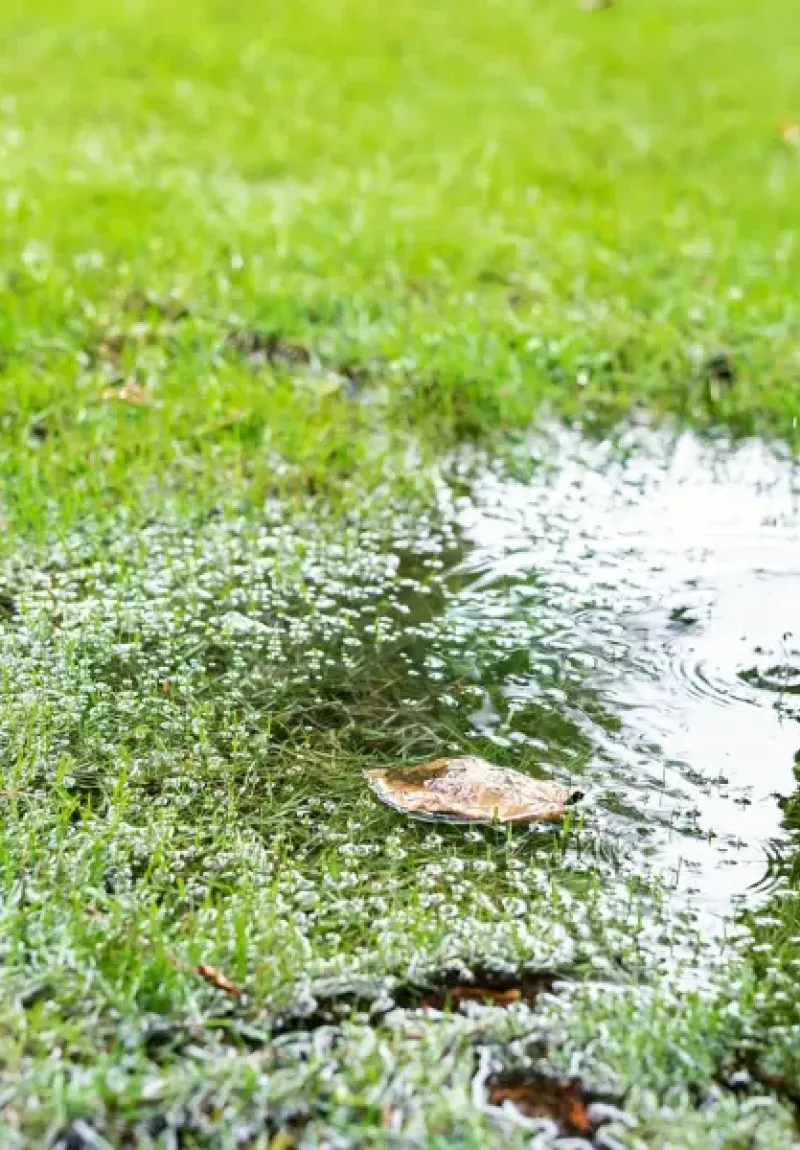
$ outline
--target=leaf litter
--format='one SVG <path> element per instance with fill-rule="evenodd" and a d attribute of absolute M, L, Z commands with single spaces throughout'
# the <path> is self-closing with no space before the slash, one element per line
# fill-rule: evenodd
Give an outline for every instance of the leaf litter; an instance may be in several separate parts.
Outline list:
<path fill-rule="evenodd" d="M 377 797 L 395 810 L 420 818 L 457 822 L 512 823 L 559 822 L 565 817 L 568 807 L 583 797 L 581 793 L 556 783 L 534 779 L 516 770 L 498 766 L 475 756 L 444 758 L 407 768 L 373 769 L 366 772 L 366 778 Z"/>
<path fill-rule="evenodd" d="M 600 1127 L 611 1122 L 630 1121 L 629 1116 L 619 1109 L 616 1099 L 612 1101 L 595 1095 L 587 1089 L 580 1079 L 575 1077 L 561 1078 L 534 1071 L 529 1073 L 505 1073 L 493 1076 L 486 1083 L 488 1105 L 495 1107 L 511 1107 L 527 1119 L 548 1119 L 556 1124 L 559 1137 L 577 1137 L 587 1140 L 589 1145 L 595 1145 L 594 1138 Z"/>

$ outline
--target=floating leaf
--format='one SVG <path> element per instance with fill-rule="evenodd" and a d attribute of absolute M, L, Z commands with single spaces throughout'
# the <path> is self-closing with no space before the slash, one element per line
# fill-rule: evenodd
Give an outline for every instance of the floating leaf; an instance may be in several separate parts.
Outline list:
<path fill-rule="evenodd" d="M 464 822 L 488 822 L 519 823 L 559 821 L 565 816 L 567 806 L 583 796 L 559 784 L 537 780 L 512 769 L 497 766 L 478 757 L 449 758 L 407 768 L 369 770 L 366 776 L 374 792 L 386 804 L 404 813 L 419 817 Z"/>

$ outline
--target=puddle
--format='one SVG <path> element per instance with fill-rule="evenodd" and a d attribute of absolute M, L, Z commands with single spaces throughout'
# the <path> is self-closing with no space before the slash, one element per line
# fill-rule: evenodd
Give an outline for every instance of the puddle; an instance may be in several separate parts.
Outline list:
<path fill-rule="evenodd" d="M 529 482 L 507 479 L 491 471 L 483 476 L 475 501 L 460 510 L 461 527 L 472 549 L 456 573 L 463 584 L 447 614 L 453 632 L 490 619 L 504 661 L 471 719 L 473 732 L 502 747 L 533 745 L 544 766 L 564 775 L 563 758 L 549 764 L 550 747 L 524 720 L 532 707 L 569 715 L 589 742 L 580 786 L 589 791 L 609 829 L 641 838 L 645 851 L 677 875 L 680 889 L 698 893 L 708 906 L 722 909 L 764 880 L 782 837 L 779 796 L 795 790 L 794 757 L 800 743 L 800 476 L 794 466 L 758 442 L 724 450 L 692 437 L 638 433 L 626 443 L 591 445 L 569 431 L 558 431 L 537 449 L 542 458 Z M 582 705 L 587 692 L 594 692 L 597 707 Z"/>
<path fill-rule="evenodd" d="M 49 756 L 66 755 L 62 787 L 99 808 L 120 756 L 131 759 L 130 783 L 148 804 L 179 794 L 197 820 L 215 806 L 214 779 L 227 779 L 231 763 L 251 771 L 237 798 L 237 818 L 261 828 L 268 800 L 294 812 L 286 823 L 298 846 L 340 812 L 344 795 L 364 795 L 362 771 L 453 755 L 478 755 L 585 792 L 588 824 L 582 839 L 613 860 L 620 854 L 668 872 L 716 913 L 771 879 L 784 837 L 778 795 L 793 795 L 800 724 L 800 479 L 794 466 L 757 442 L 732 449 L 640 430 L 611 444 L 593 444 L 566 430 L 551 432 L 514 470 L 469 464 L 425 511 L 399 504 L 364 509 L 332 527 L 316 509 L 289 516 L 278 506 L 186 524 L 181 516 L 156 518 L 144 528 L 77 532 L 41 554 L 15 554 L 0 567 L 0 649 L 7 675 L 0 748 L 10 762 L 27 747 L 30 699 L 47 715 Z M 36 802 L 55 768 L 45 758 L 18 782 L 21 803 Z M 358 768 L 335 782 L 328 766 L 330 751 Z"/>

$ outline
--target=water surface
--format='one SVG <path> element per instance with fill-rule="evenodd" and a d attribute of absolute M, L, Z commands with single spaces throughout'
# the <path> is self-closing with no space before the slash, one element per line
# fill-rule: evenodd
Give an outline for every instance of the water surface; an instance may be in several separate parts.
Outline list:
<path fill-rule="evenodd" d="M 677 875 L 680 887 L 699 892 L 705 901 L 721 908 L 763 881 L 782 840 L 780 796 L 795 789 L 794 756 L 800 744 L 800 482 L 795 465 L 759 442 L 730 447 L 705 443 L 691 434 L 632 433 L 627 441 L 593 445 L 570 431 L 558 431 L 536 445 L 539 462 L 530 480 L 508 479 L 491 468 L 481 479 L 476 500 L 461 508 L 461 524 L 471 549 L 458 574 L 468 579 L 449 610 L 452 626 L 490 618 L 507 653 L 522 655 L 511 672 L 495 677 L 472 716 L 473 729 L 504 747 L 537 741 L 524 721 L 528 709 L 550 705 L 575 720 L 592 749 L 582 767 L 603 827 L 641 840 L 642 848 Z M 564 773 L 564 760 L 547 762 L 552 750 L 544 739 L 538 748 L 546 765 Z M 587 689 L 595 694 L 596 707 L 584 706 Z"/>

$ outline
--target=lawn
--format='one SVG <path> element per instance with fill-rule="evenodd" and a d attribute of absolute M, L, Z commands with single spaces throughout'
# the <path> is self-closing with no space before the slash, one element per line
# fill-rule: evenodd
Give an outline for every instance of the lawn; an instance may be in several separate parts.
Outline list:
<path fill-rule="evenodd" d="M 590 807 L 553 832 L 428 826 L 379 807 L 363 781 L 364 768 L 470 750 L 565 781 L 581 780 L 594 754 L 580 715 L 616 728 L 580 662 L 554 693 L 529 702 L 519 740 L 498 746 L 474 729 L 487 684 L 521 670 L 519 644 L 544 641 L 535 624 L 499 623 L 492 596 L 469 599 L 463 514 L 485 472 L 536 474 L 519 450 L 545 421 L 578 421 L 590 439 L 631 420 L 797 447 L 800 410 L 800 246 L 800 24 L 790 0 L 626 0 L 591 11 L 568 0 L 310 0 L 306 3 L 7 0 L 0 15 L 0 753 L 3 832 L 0 842 L 0 1144 L 4 1147 L 507 1147 L 572 1145 L 783 1150 L 797 1135 L 800 920 L 794 859 L 770 904 L 711 933 L 614 819 Z M 538 1077 L 563 1084 L 527 1115 L 501 1097 Z"/>

